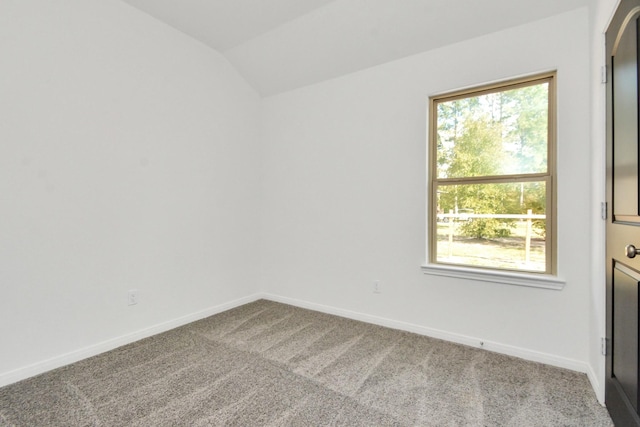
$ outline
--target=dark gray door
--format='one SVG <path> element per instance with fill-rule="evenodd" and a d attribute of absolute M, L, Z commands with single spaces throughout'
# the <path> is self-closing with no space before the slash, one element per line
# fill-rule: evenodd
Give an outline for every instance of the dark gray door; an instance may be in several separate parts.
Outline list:
<path fill-rule="evenodd" d="M 606 405 L 617 426 L 640 426 L 638 389 L 640 377 L 639 358 L 638 320 L 640 272 L 640 218 L 638 170 L 638 122 L 639 106 L 638 77 L 638 29 L 640 14 L 640 0 L 622 0 L 606 35 L 608 66 L 607 101 L 607 185 L 609 213 L 607 227 L 607 335 L 609 346 L 607 354 Z"/>

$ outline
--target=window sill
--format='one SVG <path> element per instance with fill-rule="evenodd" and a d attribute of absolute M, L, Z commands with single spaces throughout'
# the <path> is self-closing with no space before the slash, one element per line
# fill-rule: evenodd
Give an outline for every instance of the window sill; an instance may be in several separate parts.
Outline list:
<path fill-rule="evenodd" d="M 532 287 L 557 290 L 562 290 L 567 282 L 555 276 L 539 274 L 521 273 L 478 269 L 460 266 L 455 266 L 432 264 L 428 264 L 421 267 L 424 274 L 459 278 L 512 285 Z"/>

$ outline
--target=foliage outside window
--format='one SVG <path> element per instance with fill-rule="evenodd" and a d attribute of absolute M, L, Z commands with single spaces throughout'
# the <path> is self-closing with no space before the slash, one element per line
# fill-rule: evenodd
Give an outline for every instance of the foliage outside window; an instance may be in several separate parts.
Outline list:
<path fill-rule="evenodd" d="M 432 97 L 430 101 L 430 154 L 431 162 L 430 261 L 434 263 L 539 273 L 555 274 L 554 242 L 555 232 L 554 184 L 555 120 L 555 72 L 523 79 Z"/>

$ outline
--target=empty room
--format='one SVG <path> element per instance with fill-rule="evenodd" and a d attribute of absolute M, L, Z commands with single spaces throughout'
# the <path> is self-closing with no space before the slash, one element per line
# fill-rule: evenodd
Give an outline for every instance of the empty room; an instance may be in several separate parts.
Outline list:
<path fill-rule="evenodd" d="M 0 0 L 0 426 L 312 425 L 485 426 L 639 426 L 638 309 L 640 254 L 638 179 L 638 0 Z"/>

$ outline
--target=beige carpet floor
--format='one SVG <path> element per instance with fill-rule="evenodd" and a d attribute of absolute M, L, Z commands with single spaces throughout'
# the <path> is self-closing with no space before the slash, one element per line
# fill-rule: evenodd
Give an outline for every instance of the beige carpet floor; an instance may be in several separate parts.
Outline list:
<path fill-rule="evenodd" d="M 607 410 L 599 405 L 585 375 L 464 346 L 268 301 L 261 300 L 0 389 L 0 425 L 7 426 L 419 426 L 612 426 Z"/>

